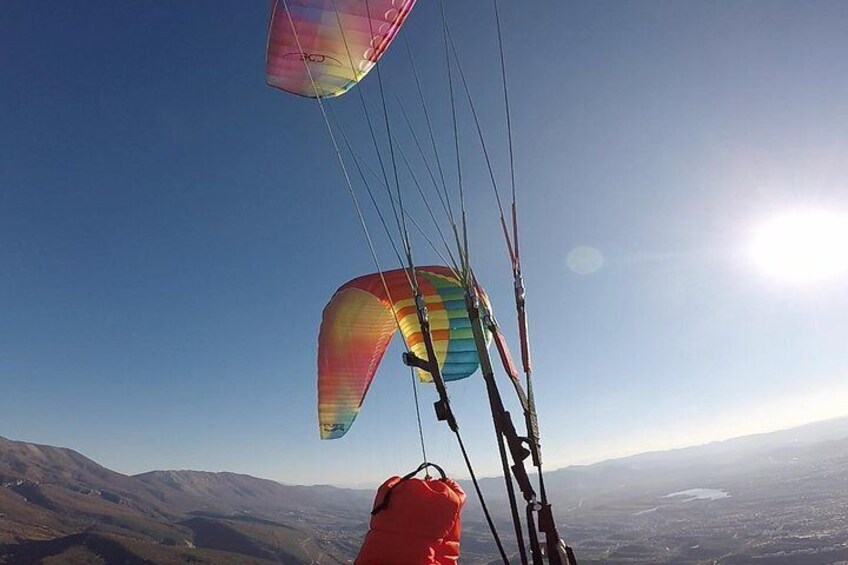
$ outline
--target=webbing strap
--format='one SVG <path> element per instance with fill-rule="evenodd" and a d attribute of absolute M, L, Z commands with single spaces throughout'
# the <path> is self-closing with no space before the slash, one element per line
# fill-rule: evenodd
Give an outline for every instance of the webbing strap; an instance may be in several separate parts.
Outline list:
<path fill-rule="evenodd" d="M 538 531 L 544 533 L 547 549 L 547 558 L 549 565 L 578 565 L 571 547 L 563 544 L 565 555 L 561 556 L 559 548 L 561 540 L 554 521 L 551 507 L 544 496 L 541 506 L 536 502 L 535 494 L 530 484 L 523 464 L 520 459 L 515 459 L 518 454 L 513 452 L 514 463 L 512 470 L 527 503 L 526 511 L 528 526 L 531 531 L 530 537 L 531 551 L 534 563 L 540 563 L 539 539 L 536 535 L 533 520 L 534 511 L 539 513 Z M 526 394 L 521 384 L 519 376 L 505 339 L 493 318 L 489 316 L 487 320 L 487 326 L 492 336 L 504 368 L 510 378 L 524 412 L 529 437 L 525 438 L 536 468 L 541 466 L 541 458 L 539 444 L 538 421 L 535 412 L 531 407 Z M 517 435 L 507 412 L 503 422 L 507 438 Z M 515 443 L 507 441 L 511 446 Z M 508 428 L 512 427 L 511 434 Z M 526 485 L 526 489 L 521 485 Z"/>
<path fill-rule="evenodd" d="M 494 341 L 504 368 L 510 378 L 523 411 L 527 427 L 527 432 L 529 437 L 530 449 L 533 459 L 534 465 L 538 467 L 541 462 L 541 458 L 539 446 L 539 432 L 537 415 L 531 407 L 526 393 L 521 383 L 518 373 L 503 335 L 495 322 L 490 321 L 488 328 Z"/>
<path fill-rule="evenodd" d="M 379 504 L 375 505 L 371 512 L 372 517 L 387 508 L 394 488 L 418 474 L 421 471 L 430 467 L 435 468 L 441 476 L 441 481 L 445 481 L 447 477 L 443 469 L 437 464 L 425 461 L 418 468 L 404 476 L 394 484 L 388 488 L 386 493 L 382 500 Z"/>

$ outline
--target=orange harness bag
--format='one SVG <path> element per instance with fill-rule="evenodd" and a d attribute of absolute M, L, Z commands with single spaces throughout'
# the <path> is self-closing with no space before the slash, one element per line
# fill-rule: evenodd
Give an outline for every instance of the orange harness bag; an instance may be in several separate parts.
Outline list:
<path fill-rule="evenodd" d="M 431 463 L 423 463 L 417 470 L 403 477 L 392 477 L 382 484 L 376 495 L 369 529 L 354 565 L 456 565 L 459 558 L 461 529 L 460 513 L 466 497 L 461 487 L 454 481 L 446 477 L 441 468 Z M 441 479 L 418 479 L 413 476 L 428 466 L 436 468 L 441 475 Z"/>

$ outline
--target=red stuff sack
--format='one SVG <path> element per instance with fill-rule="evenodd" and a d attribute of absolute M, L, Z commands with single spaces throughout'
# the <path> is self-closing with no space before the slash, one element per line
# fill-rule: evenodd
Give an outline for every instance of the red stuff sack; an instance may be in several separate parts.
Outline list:
<path fill-rule="evenodd" d="M 442 469 L 433 464 L 425 463 L 414 472 L 402 478 L 393 476 L 381 485 L 376 496 L 369 529 L 354 565 L 456 565 L 460 552 L 461 521 L 460 515 L 466 496 L 461 487 L 454 481 L 446 477 Z M 442 479 L 418 479 L 413 476 L 427 466 L 433 466 L 442 474 Z"/>

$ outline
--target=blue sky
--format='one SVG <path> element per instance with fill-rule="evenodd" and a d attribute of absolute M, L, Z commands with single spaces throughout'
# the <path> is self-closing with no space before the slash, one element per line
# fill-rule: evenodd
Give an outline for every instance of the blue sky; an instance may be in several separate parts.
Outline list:
<path fill-rule="evenodd" d="M 298 483 L 362 483 L 414 468 L 419 462 L 408 375 L 392 347 L 352 431 L 342 441 L 318 441 L 315 378 L 316 339 L 323 305 L 345 280 L 374 270 L 315 103 L 265 87 L 263 69 L 267 2 L 36 3 L 10 0 L 0 14 L 0 395 L 0 436 L 71 447 L 118 471 L 133 473 L 158 468 L 229 470 Z M 544 451 L 550 467 L 773 429 L 845 413 L 848 399 L 848 296 L 845 277 L 800 289 L 763 276 L 743 251 L 755 225 L 775 214 L 802 208 L 848 209 L 848 5 L 842 2 L 539 2 L 503 5 L 518 171 L 523 247 Z M 461 118 L 469 201 L 472 259 L 508 334 L 515 343 L 509 264 L 466 109 Z M 448 5 L 460 52 L 503 180 L 507 174 L 492 14 L 485 3 L 457 0 Z M 421 0 L 405 27 L 432 105 L 440 148 L 451 155 L 440 38 L 434 3 Z M 450 389 L 475 464 L 484 475 L 499 470 L 481 381 L 473 377 Z M 459 476 L 465 474 L 452 437 L 428 409 L 434 392 L 422 387 L 425 430 L 431 457 Z M 398 42 L 381 63 L 390 97 L 414 100 L 406 52 Z M 369 155 L 364 119 L 351 94 L 332 106 L 361 151 Z M 604 256 L 603 268 L 587 276 L 570 271 L 566 256 L 578 246 L 592 246 Z M 367 214 L 384 266 L 396 266 L 371 210 Z M 413 242 L 420 264 L 439 261 L 418 238 Z M 375 75 L 362 84 L 369 101 L 376 102 Z M 412 213 L 424 221 L 421 204 L 410 196 Z"/>

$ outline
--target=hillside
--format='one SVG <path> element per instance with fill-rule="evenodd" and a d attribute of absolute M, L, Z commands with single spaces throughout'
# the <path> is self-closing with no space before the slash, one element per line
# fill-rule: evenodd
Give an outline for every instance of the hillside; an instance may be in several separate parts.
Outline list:
<path fill-rule="evenodd" d="M 95 557 L 105 563 L 248 563 L 307 563 L 319 558 L 325 563 L 340 562 L 358 548 L 371 500 L 371 493 L 326 487 L 289 486 L 244 475 L 185 471 L 158 471 L 131 477 L 116 473 L 69 449 L 18 442 L 0 438 L 0 551 L 0 563 L 40 563 L 55 559 L 57 563 L 96 562 Z"/>

